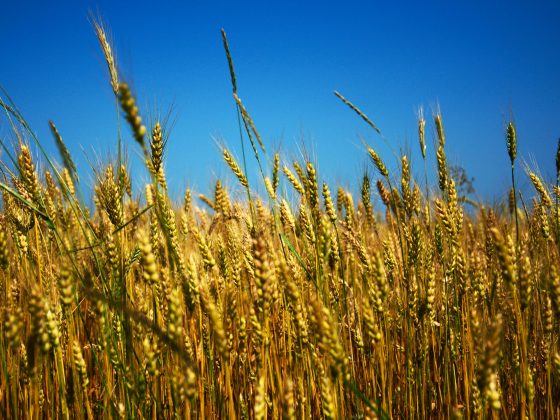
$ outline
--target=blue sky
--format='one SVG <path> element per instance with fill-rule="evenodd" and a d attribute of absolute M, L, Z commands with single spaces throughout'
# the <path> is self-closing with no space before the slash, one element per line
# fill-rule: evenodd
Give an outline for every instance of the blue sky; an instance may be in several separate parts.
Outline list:
<path fill-rule="evenodd" d="M 554 158 L 560 123 L 560 3 L 519 1 L 331 2 L 254 1 L 248 2 L 189 1 L 181 2 L 94 2 L 78 1 L 6 3 L 0 15 L 0 83 L 5 87 L 48 149 L 55 152 L 46 121 L 54 120 L 78 163 L 83 180 L 91 182 L 89 161 L 105 160 L 116 148 L 117 129 L 114 102 L 103 58 L 87 15 L 89 11 L 100 14 L 112 36 L 121 74 L 134 88 L 145 121 L 173 107 L 175 120 L 167 151 L 167 174 L 177 196 L 187 185 L 207 193 L 218 176 L 233 179 L 221 159 L 217 144 L 223 142 L 240 157 L 238 130 L 227 65 L 220 38 L 220 28 L 226 28 L 238 78 L 238 91 L 271 151 L 281 148 L 288 159 L 299 157 L 303 148 L 317 160 L 320 176 L 328 181 L 356 189 L 365 168 L 370 168 L 360 137 L 377 150 L 393 170 L 398 167 L 391 150 L 331 93 L 336 89 L 350 99 L 373 119 L 396 150 L 411 152 L 414 174 L 421 180 L 423 176 L 416 129 L 416 110 L 423 105 L 427 116 L 440 106 L 446 127 L 448 161 L 465 167 L 482 197 L 489 200 L 508 191 L 509 175 L 503 128 L 512 114 L 518 127 L 519 161 L 535 165 L 551 180 L 554 176 Z M 427 125 L 429 168 L 433 173 L 433 123 Z M 125 139 L 131 160 L 138 160 L 138 150 L 125 126 Z M 11 141 L 8 127 L 0 125 L 0 137 Z"/>

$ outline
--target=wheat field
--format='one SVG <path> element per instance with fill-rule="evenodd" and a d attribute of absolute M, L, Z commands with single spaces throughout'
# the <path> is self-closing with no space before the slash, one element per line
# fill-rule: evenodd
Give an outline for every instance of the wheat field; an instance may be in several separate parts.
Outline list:
<path fill-rule="evenodd" d="M 243 155 L 222 146 L 223 161 L 236 181 L 233 186 L 218 178 L 213 191 L 198 195 L 188 189 L 180 203 L 169 195 L 165 171 L 166 125 L 161 121 L 146 129 L 133 92 L 120 76 L 103 26 L 94 25 L 107 65 L 110 83 L 121 118 L 123 138 L 130 136 L 143 157 L 150 182 L 140 186 L 117 144 L 118 153 L 107 166 L 94 168 L 96 182 L 92 191 L 84 192 L 72 158 L 54 122 L 49 124 L 61 156 L 49 157 L 17 108 L 5 94 L 0 103 L 17 141 L 12 148 L 3 143 L 0 226 L 0 417 L 41 419 L 70 418 L 285 418 L 560 418 L 560 275 L 559 271 L 560 213 L 559 208 L 560 148 L 556 156 L 556 178 L 551 184 L 528 166 L 523 173 L 535 188 L 524 197 L 516 187 L 517 137 L 513 121 L 504 129 L 504 153 L 508 153 L 513 171 L 509 201 L 498 207 L 468 200 L 460 194 L 446 157 L 444 121 L 437 111 L 429 121 L 418 115 L 418 143 L 422 158 L 426 161 L 426 124 L 436 132 L 437 183 L 412 178 L 408 155 L 380 156 L 373 147 L 363 147 L 371 165 L 357 184 L 360 194 L 323 182 L 315 161 L 285 159 L 280 153 L 269 154 L 252 118 L 238 95 L 234 67 L 224 31 L 222 35 L 242 134 Z M 377 126 L 349 100 L 336 91 L 343 112 L 352 112 L 379 133 Z M 264 194 L 259 196 L 247 173 L 246 159 L 255 160 Z M 95 204 L 85 205 L 88 193 Z"/>

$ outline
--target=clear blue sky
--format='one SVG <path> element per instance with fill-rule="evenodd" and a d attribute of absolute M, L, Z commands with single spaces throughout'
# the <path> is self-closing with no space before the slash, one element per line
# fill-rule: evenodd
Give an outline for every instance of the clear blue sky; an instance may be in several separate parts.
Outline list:
<path fill-rule="evenodd" d="M 374 120 L 395 148 L 412 152 L 416 175 L 423 179 L 416 129 L 416 110 L 423 105 L 428 117 L 439 103 L 446 128 L 448 161 L 464 166 L 475 179 L 476 188 L 487 200 L 506 191 L 510 182 L 504 136 L 505 122 L 511 112 L 517 122 L 520 159 L 538 165 L 544 176 L 554 177 L 554 156 L 560 129 L 560 3 L 519 1 L 331 2 L 253 1 L 249 2 L 190 1 L 178 2 L 89 2 L 79 0 L 64 2 L 3 2 L 0 15 L 0 83 L 7 89 L 41 139 L 55 152 L 46 121 L 53 119 L 76 158 L 83 179 L 90 183 L 89 164 L 83 154 L 103 159 L 116 148 L 117 134 L 114 101 L 102 55 L 87 16 L 89 10 L 100 14 L 112 35 L 121 73 L 133 86 L 145 119 L 173 106 L 176 122 L 168 144 L 167 173 L 177 192 L 189 185 L 206 193 L 218 176 L 232 179 L 220 156 L 215 139 L 220 138 L 240 156 L 235 109 L 219 31 L 226 28 L 238 76 L 239 93 L 271 151 L 281 147 L 287 157 L 297 157 L 302 144 L 317 158 L 320 173 L 329 181 L 356 188 L 367 162 L 360 135 L 376 148 L 393 169 L 397 165 L 385 144 L 332 94 L 334 88 L 349 98 Z M 138 160 L 137 148 L 125 126 L 126 142 L 132 159 Z M 428 153 L 433 156 L 433 124 L 428 125 Z M 6 126 L 0 128 L 2 139 L 11 139 Z"/>

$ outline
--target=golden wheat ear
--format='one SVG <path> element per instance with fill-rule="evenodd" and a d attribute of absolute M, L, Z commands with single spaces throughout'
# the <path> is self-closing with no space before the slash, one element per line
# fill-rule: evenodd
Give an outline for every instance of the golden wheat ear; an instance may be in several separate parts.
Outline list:
<path fill-rule="evenodd" d="M 105 59 L 109 73 L 110 79 L 110 83 L 115 96 L 118 96 L 119 92 L 119 81 L 115 58 L 112 47 L 110 43 L 102 21 L 94 18 L 93 21 L 94 29 Z"/>
<path fill-rule="evenodd" d="M 144 138 L 146 133 L 146 129 L 139 114 L 139 110 L 134 97 L 127 83 L 121 83 L 119 86 L 119 101 L 127 119 L 132 129 L 133 135 L 136 141 L 145 149 L 145 145 Z"/>
<path fill-rule="evenodd" d="M 59 152 L 63 165 L 70 173 L 73 179 L 78 180 L 78 178 L 76 166 L 63 139 L 53 121 L 49 121 L 49 126 Z"/>

